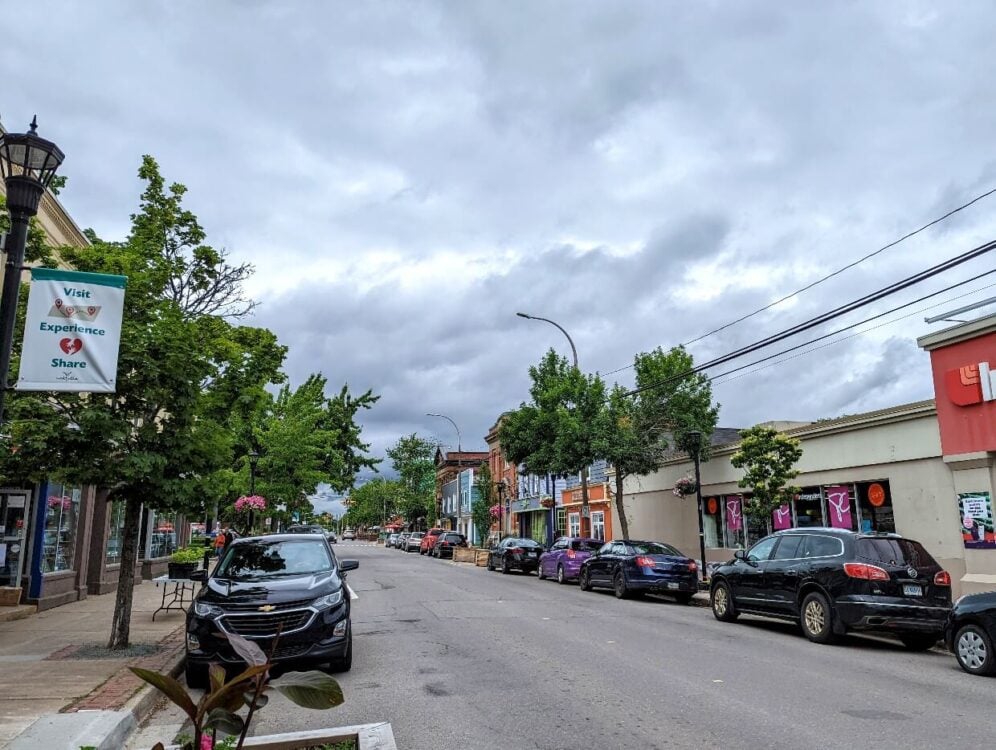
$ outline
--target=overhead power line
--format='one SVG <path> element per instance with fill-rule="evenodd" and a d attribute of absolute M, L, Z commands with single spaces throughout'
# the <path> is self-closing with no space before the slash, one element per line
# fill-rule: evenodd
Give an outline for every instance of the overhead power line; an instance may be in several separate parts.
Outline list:
<path fill-rule="evenodd" d="M 996 187 L 979 195 L 916 229 L 877 249 L 841 267 L 822 277 L 755 310 L 685 342 L 681 346 L 686 346 L 697 342 L 747 320 L 773 307 L 817 286 L 858 265 L 946 220 L 952 216 L 970 207 L 979 201 L 996 193 Z M 604 373 L 604 375 L 611 375 L 633 367 L 633 363 Z"/>
<path fill-rule="evenodd" d="M 996 241 L 991 241 L 907 278 L 778 333 L 692 368 L 681 374 L 631 390 L 627 395 L 633 396 L 730 361 L 754 352 L 866 306 L 983 255 L 996 248 Z"/>

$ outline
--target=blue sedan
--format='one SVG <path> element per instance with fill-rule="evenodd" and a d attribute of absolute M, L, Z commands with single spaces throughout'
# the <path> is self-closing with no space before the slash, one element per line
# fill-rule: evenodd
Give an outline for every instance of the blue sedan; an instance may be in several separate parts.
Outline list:
<path fill-rule="evenodd" d="M 696 562 L 673 547 L 662 542 L 627 540 L 618 540 L 603 545 L 601 549 L 582 563 L 579 579 L 580 588 L 586 592 L 598 587 L 611 588 L 619 599 L 626 598 L 634 594 L 654 593 L 671 595 L 680 603 L 688 604 L 698 589 L 698 567 Z"/>

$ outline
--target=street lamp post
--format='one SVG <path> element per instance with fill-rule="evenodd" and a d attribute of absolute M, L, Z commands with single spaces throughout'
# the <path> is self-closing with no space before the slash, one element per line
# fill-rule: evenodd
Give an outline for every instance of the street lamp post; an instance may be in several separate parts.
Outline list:
<path fill-rule="evenodd" d="M 7 206 L 12 224 L 6 240 L 7 257 L 0 301 L 0 425 L 2 427 L 22 269 L 30 219 L 37 214 L 41 199 L 64 158 L 63 152 L 53 143 L 37 136 L 37 117 L 31 121 L 29 132 L 25 134 L 5 133 L 0 136 L 0 173 L 5 181 Z"/>
<path fill-rule="evenodd" d="M 457 504 L 457 531 L 460 532 L 460 527 L 462 512 L 462 494 L 461 492 L 462 484 L 460 476 L 460 460 L 458 457 L 457 462 L 457 474 L 456 478 L 458 483 Z M 426 413 L 427 416 L 446 419 L 454 428 L 457 434 L 458 440 L 458 454 L 462 452 L 462 440 L 459 428 L 454 420 L 447 415 L 435 413 Z"/>
<path fill-rule="evenodd" d="M 517 312 L 516 315 L 525 319 L 545 322 L 552 325 L 561 331 L 567 339 L 571 348 L 573 359 L 574 368 L 580 372 L 577 350 L 572 338 L 562 326 L 554 321 L 546 318 L 531 315 L 521 312 Z M 581 473 L 582 503 L 582 535 L 587 535 L 584 526 L 586 522 L 585 519 L 590 519 L 589 496 L 588 488 L 587 467 L 583 467 Z M 551 509 L 551 516 L 548 522 L 554 517 L 555 510 Z M 590 531 L 590 520 L 588 520 L 587 524 Z M 554 499 L 554 509 L 556 505 L 556 501 Z"/>
<path fill-rule="evenodd" d="M 505 512 L 505 497 L 508 487 L 505 480 L 501 479 L 497 484 L 497 489 L 499 497 L 498 537 L 500 542 L 502 533 L 503 519 L 507 514 Z"/>
<path fill-rule="evenodd" d="M 255 496 L 255 478 L 257 466 L 260 455 L 253 449 L 248 455 L 249 466 L 250 470 L 250 495 Z M 249 518 L 249 531 L 252 532 L 254 520 L 254 510 L 250 507 Z"/>
<path fill-rule="evenodd" d="M 707 576 L 706 569 L 704 520 L 704 509 L 701 488 L 700 464 L 703 445 L 703 434 L 699 431 L 690 431 L 687 435 L 688 445 L 693 455 L 695 475 L 699 529 L 699 539 L 701 566 L 701 577 L 704 582 Z"/>

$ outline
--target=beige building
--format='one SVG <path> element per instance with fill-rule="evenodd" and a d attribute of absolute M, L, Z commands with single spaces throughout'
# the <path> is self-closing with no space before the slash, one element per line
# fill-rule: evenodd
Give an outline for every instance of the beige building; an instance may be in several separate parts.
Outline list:
<path fill-rule="evenodd" d="M 730 464 L 737 442 L 713 446 L 711 459 L 701 465 L 707 563 L 729 561 L 735 549 L 751 544 L 774 527 L 835 526 L 857 530 L 893 531 L 920 541 L 952 575 L 954 595 L 996 589 L 996 531 L 993 527 L 992 499 L 996 476 L 996 405 L 992 386 L 985 383 L 990 358 L 996 371 L 996 315 L 923 337 L 918 343 L 932 354 L 936 399 L 811 424 L 771 423 L 774 427 L 801 441 L 800 475 L 792 482 L 803 489 L 779 520 L 749 521 L 739 514 L 743 490 L 737 484 L 743 472 Z M 679 498 L 672 492 L 677 480 L 694 474 L 690 458 L 678 454 L 655 475 L 627 479 L 624 502 L 632 536 L 670 541 L 691 557 L 699 557 L 698 511 L 695 495 Z M 965 394 L 950 393 L 966 379 Z"/>

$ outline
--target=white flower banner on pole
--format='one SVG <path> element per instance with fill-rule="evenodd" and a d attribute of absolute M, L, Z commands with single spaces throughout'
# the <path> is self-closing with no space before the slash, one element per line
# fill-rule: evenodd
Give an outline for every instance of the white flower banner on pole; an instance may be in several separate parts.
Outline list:
<path fill-rule="evenodd" d="M 121 276 L 37 268 L 33 267 L 17 390 L 35 391 L 115 392 L 126 277 Z"/>

